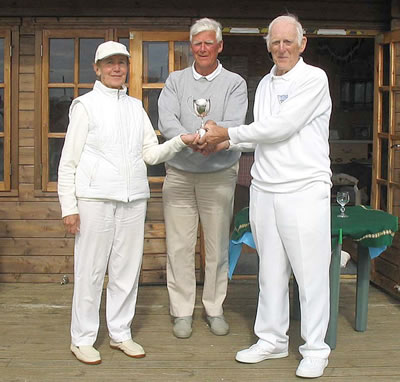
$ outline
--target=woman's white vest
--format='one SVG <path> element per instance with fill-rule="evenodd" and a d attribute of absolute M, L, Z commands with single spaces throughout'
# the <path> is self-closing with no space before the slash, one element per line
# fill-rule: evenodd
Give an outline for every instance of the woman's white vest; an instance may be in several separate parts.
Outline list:
<path fill-rule="evenodd" d="M 71 106 L 71 111 L 78 102 L 82 103 L 88 113 L 89 121 L 88 136 L 76 172 L 76 198 L 90 198 L 114 200 L 126 202 L 150 197 L 146 166 L 142 158 L 143 136 L 143 116 L 144 110 L 140 101 L 127 95 L 126 88 L 120 90 L 108 88 L 97 80 L 92 91 L 75 99 Z"/>

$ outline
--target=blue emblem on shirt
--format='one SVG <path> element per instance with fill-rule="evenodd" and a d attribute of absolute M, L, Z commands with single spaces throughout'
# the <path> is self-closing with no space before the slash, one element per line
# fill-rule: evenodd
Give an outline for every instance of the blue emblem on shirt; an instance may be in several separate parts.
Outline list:
<path fill-rule="evenodd" d="M 279 103 L 283 103 L 288 97 L 287 93 L 286 95 L 278 95 L 278 99 Z"/>

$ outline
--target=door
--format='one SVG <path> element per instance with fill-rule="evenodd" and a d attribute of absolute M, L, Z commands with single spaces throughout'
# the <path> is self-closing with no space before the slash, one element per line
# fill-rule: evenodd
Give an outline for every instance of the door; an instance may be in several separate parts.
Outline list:
<path fill-rule="evenodd" d="M 374 106 L 374 125 L 373 162 L 371 204 L 374 208 L 381 209 L 399 217 L 400 213 L 400 31 L 395 31 L 376 36 L 375 49 L 375 83 Z M 399 233 L 397 233 L 391 246 L 380 256 L 373 261 L 371 280 L 394 296 L 400 297 L 400 246 Z"/>
<path fill-rule="evenodd" d="M 190 46 L 188 32 L 138 31 L 130 30 L 129 35 L 129 47 L 131 54 L 131 61 L 129 77 L 129 95 L 142 100 L 143 105 L 149 116 L 160 142 L 165 141 L 158 130 L 158 109 L 157 104 L 159 95 L 169 74 L 173 71 L 183 69 L 191 65 L 193 61 Z M 148 175 L 151 191 L 151 197 L 148 204 L 145 231 L 145 244 L 142 271 L 140 283 L 165 283 L 166 279 L 165 269 L 166 257 L 165 235 L 161 189 L 165 173 L 164 163 L 156 166 L 148 166 Z M 196 247 L 196 279 L 201 282 L 203 278 L 203 262 L 200 255 L 202 246 L 199 232 L 199 238 Z"/>

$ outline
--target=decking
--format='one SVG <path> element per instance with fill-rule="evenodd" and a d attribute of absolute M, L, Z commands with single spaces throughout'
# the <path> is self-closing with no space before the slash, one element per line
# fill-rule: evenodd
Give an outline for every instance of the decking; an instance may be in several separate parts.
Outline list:
<path fill-rule="evenodd" d="M 144 346 L 148 356 L 138 360 L 129 358 L 121 352 L 110 349 L 104 319 L 104 302 L 101 311 L 101 328 L 96 346 L 102 354 L 102 365 L 88 366 L 78 362 L 69 351 L 69 330 L 72 284 L 0 284 L 0 381 L 8 382 L 115 381 L 171 382 L 180 381 L 247 381 L 300 381 L 294 374 L 300 358 L 297 348 L 301 342 L 298 322 L 292 320 L 290 331 L 290 353 L 288 358 L 261 362 L 255 365 L 240 364 L 234 360 L 235 352 L 254 343 L 253 324 L 257 299 L 257 280 L 235 280 L 230 283 L 225 308 L 225 315 L 232 327 L 229 336 L 218 337 L 211 334 L 205 321 L 199 296 L 196 307 L 192 338 L 185 340 L 178 340 L 172 335 L 170 318 L 168 312 L 168 298 L 165 286 L 140 286 L 136 315 L 133 325 L 134 339 Z M 350 382 L 373 381 L 400 381 L 400 303 L 373 286 L 370 287 L 368 330 L 362 333 L 353 330 L 355 293 L 355 279 L 342 279 L 337 347 L 332 353 L 324 376 L 320 381 Z"/>

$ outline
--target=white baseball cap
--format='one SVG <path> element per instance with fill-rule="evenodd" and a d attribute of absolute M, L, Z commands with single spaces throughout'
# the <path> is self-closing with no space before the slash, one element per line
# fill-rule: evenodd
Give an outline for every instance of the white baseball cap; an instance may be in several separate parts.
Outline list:
<path fill-rule="evenodd" d="M 116 55 L 122 55 L 127 57 L 131 57 L 127 49 L 123 44 L 113 41 L 108 41 L 99 45 L 96 51 L 95 56 L 95 63 L 99 62 L 98 61 L 111 56 Z"/>

